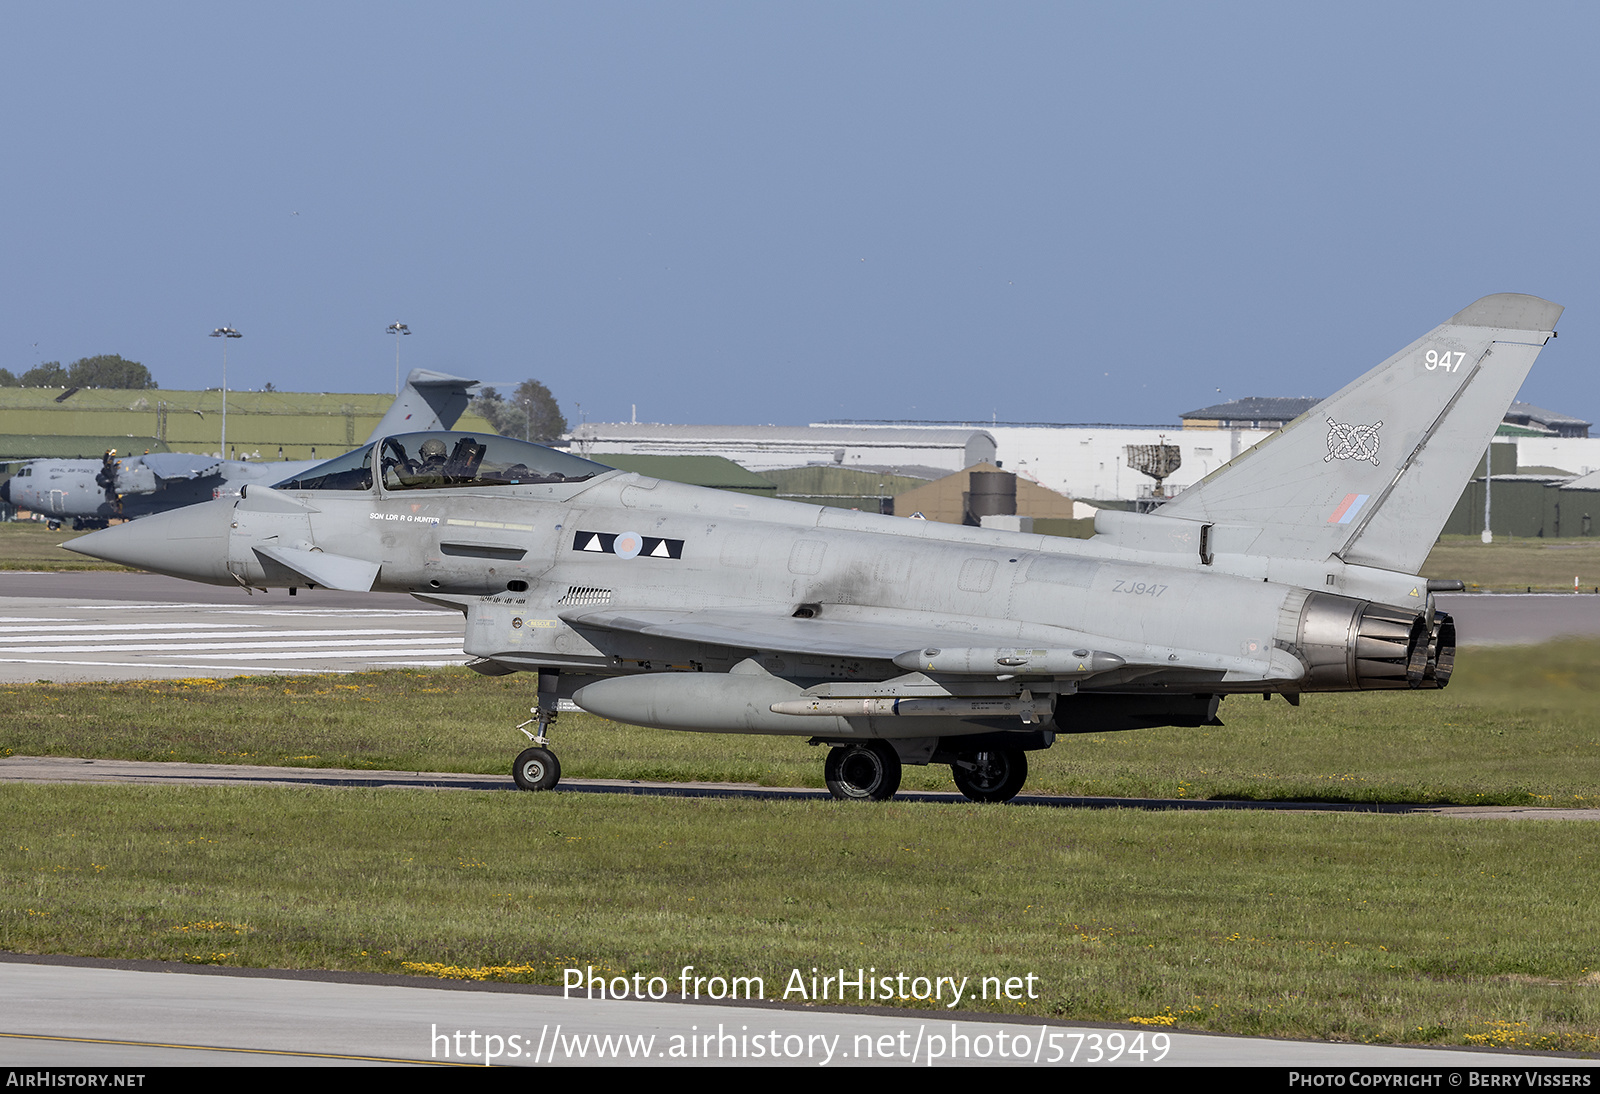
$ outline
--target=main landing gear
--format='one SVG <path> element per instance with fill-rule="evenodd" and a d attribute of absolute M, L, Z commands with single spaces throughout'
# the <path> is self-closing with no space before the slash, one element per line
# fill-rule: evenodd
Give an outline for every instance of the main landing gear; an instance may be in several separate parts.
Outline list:
<path fill-rule="evenodd" d="M 980 802 L 1005 802 L 1016 796 L 1026 782 L 1027 774 L 1026 752 L 1019 749 L 1000 749 L 960 754 L 951 765 L 952 776 L 957 787 L 969 800 Z"/>
<path fill-rule="evenodd" d="M 839 800 L 862 801 L 882 801 L 891 798 L 899 788 L 903 768 L 898 754 L 890 742 L 874 739 L 831 748 L 825 763 L 825 780 L 830 793 Z"/>
<path fill-rule="evenodd" d="M 894 796 L 901 782 L 902 762 L 893 744 L 886 740 L 874 739 L 832 747 L 825 762 L 825 780 L 831 795 L 842 801 L 884 801 Z M 1006 802 L 1016 796 L 1025 784 L 1028 772 L 1026 754 L 1022 749 L 991 749 L 959 753 L 949 762 L 956 787 L 969 799 L 978 802 Z"/>
<path fill-rule="evenodd" d="M 527 736 L 534 746 L 523 750 L 514 761 L 512 775 L 518 788 L 527 791 L 553 790 L 559 782 L 561 772 L 559 760 L 549 748 L 548 729 L 556 721 L 558 709 L 556 689 L 557 677 L 556 672 L 540 672 L 539 677 L 537 705 L 529 711 L 536 716 L 519 724 L 516 728 Z M 529 732 L 526 727 L 537 722 L 537 733 Z"/>

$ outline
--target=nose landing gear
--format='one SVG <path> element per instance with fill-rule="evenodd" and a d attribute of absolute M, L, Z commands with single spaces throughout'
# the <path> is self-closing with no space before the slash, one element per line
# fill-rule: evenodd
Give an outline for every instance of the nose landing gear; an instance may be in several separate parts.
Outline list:
<path fill-rule="evenodd" d="M 513 766 L 513 778 L 519 789 L 533 791 L 554 789 L 560 779 L 560 764 L 554 753 L 541 745 L 526 749 L 518 755 Z"/>
<path fill-rule="evenodd" d="M 552 790 L 559 784 L 561 772 L 559 760 L 549 748 L 548 729 L 557 721 L 558 703 L 556 689 L 558 674 L 552 671 L 542 671 L 539 675 L 537 705 L 529 710 L 535 717 L 519 724 L 516 728 L 529 738 L 533 746 L 522 751 L 514 762 L 512 770 L 513 779 L 519 789 L 530 791 Z M 529 732 L 526 727 L 537 722 L 537 732 Z"/>

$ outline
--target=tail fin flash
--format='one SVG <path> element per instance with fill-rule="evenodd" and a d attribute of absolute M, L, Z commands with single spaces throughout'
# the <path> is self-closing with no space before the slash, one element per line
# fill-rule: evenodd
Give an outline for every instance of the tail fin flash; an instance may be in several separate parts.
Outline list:
<path fill-rule="evenodd" d="M 369 444 L 383 437 L 395 434 L 452 428 L 471 400 L 466 390 L 479 382 L 419 368 L 411 370 L 401 393 L 365 443 Z"/>
<path fill-rule="evenodd" d="M 1348 563 L 1417 573 L 1543 345 L 1552 337 L 1562 306 L 1519 293 L 1485 296 L 1161 508 L 1161 515 L 1260 528 L 1250 553 L 1319 560 L 1336 555 Z"/>

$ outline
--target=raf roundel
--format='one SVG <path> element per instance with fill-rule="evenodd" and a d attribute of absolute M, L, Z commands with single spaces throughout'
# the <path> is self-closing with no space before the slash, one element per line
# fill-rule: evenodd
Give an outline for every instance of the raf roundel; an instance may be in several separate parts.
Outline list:
<path fill-rule="evenodd" d="M 631 559 L 636 557 L 640 554 L 643 547 L 643 538 L 636 532 L 628 531 L 618 535 L 614 541 L 613 553 L 617 556 L 624 559 Z"/>
<path fill-rule="evenodd" d="M 575 534 L 573 541 L 573 551 L 612 555 L 625 559 L 632 559 L 641 556 L 666 559 L 681 559 L 684 546 L 684 540 L 642 536 L 635 532 L 613 533 L 580 531 Z"/>

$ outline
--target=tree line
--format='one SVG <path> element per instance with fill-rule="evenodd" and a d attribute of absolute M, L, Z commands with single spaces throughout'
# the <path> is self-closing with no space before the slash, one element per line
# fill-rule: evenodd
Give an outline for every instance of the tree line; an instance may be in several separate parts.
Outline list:
<path fill-rule="evenodd" d="M 80 359 L 65 367 L 58 361 L 45 362 L 17 376 L 7 369 L 0 368 L 0 387 L 55 388 L 105 388 L 147 390 L 159 387 L 148 369 L 139 362 L 128 360 L 116 354 L 104 354 Z"/>
<path fill-rule="evenodd" d="M 504 397 L 493 387 L 482 388 L 479 396 L 472 401 L 471 409 L 489 422 L 497 434 L 539 442 L 555 441 L 567 432 L 568 424 L 549 388 L 537 380 L 529 379 L 519 384 L 509 397 Z"/>

